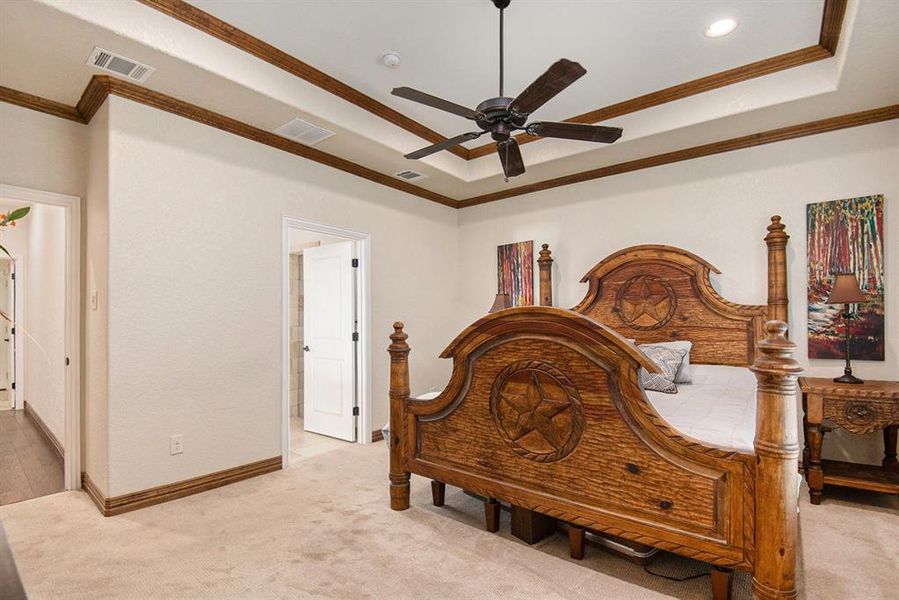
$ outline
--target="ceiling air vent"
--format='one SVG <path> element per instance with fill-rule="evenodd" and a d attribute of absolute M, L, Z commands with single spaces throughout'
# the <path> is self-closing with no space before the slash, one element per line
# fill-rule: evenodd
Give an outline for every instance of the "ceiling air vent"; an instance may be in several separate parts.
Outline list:
<path fill-rule="evenodd" d="M 395 176 L 408 181 L 415 180 L 428 177 L 427 176 L 415 171 L 411 170 L 406 170 L 395 173 Z"/>
<path fill-rule="evenodd" d="M 275 130 L 276 134 L 286 137 L 310 146 L 315 144 L 336 134 L 335 133 L 312 124 L 298 118 L 295 118 Z"/>
<path fill-rule="evenodd" d="M 145 82 L 150 75 L 155 71 L 155 68 L 95 46 L 86 63 L 86 64 L 141 83 Z"/>

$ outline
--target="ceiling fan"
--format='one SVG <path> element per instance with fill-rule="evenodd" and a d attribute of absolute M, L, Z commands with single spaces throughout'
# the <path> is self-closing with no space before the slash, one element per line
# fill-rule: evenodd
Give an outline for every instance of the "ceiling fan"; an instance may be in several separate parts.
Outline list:
<path fill-rule="evenodd" d="M 460 105 L 408 87 L 400 87 L 392 90 L 393 95 L 424 104 L 472 120 L 482 130 L 462 134 L 405 155 L 406 159 L 419 159 L 489 133 L 496 144 L 506 180 L 524 173 L 525 168 L 517 141 L 512 135 L 515 131 L 524 130 L 528 135 L 606 143 L 615 142 L 622 134 L 622 128 L 562 122 L 527 122 L 531 114 L 586 73 L 585 69 L 576 62 L 563 58 L 555 63 L 515 98 L 505 97 L 503 93 L 503 12 L 509 5 L 511 0 L 492 0 L 500 12 L 499 43 L 499 96 L 485 100 L 473 110 Z"/>

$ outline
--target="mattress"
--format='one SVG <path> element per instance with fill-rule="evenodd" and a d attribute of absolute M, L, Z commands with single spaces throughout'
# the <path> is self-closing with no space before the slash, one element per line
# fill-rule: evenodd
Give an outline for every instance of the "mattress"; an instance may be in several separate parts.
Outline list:
<path fill-rule="evenodd" d="M 710 445 L 752 452 L 755 432 L 756 410 L 756 377 L 748 368 L 716 365 L 691 365 L 693 383 L 677 384 L 678 394 L 668 394 L 652 391 L 646 392 L 648 398 L 659 414 L 673 427 L 684 435 Z"/>

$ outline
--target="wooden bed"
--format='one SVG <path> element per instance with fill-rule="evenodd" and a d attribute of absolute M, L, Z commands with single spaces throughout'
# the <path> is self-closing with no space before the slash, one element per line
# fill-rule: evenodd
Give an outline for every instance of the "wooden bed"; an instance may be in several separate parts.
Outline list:
<path fill-rule="evenodd" d="M 441 506 L 446 483 L 485 497 L 486 528 L 497 530 L 500 500 L 513 506 L 513 526 L 539 528 L 554 519 L 568 524 L 573 557 L 581 553 L 585 528 L 711 563 L 713 597 L 729 598 L 732 569 L 751 571 L 755 598 L 796 598 L 795 577 L 797 522 L 797 436 L 795 384 L 800 368 L 791 357 L 795 345 L 786 339 L 787 298 L 785 256 L 788 237 L 778 216 L 772 218 L 765 241 L 768 249 L 768 305 L 737 305 L 720 297 L 710 285 L 711 264 L 687 251 L 667 246 L 637 246 L 617 252 L 598 263 L 582 280 L 590 285 L 585 299 L 571 310 L 542 306 L 507 309 L 484 317 L 463 331 L 440 356 L 454 359 L 449 386 L 433 400 L 410 399 L 407 336 L 399 322 L 390 338 L 390 505 L 395 511 L 409 508 L 410 472 L 431 479 L 435 503 Z M 649 402 L 639 380 L 639 368 L 656 371 L 656 365 L 625 338 L 641 343 L 686 339 L 692 341 L 691 363 L 747 366 L 758 378 L 754 453 L 713 446 L 683 436 L 664 421 Z M 539 259 L 541 303 L 551 304 L 551 256 L 545 245 Z"/>

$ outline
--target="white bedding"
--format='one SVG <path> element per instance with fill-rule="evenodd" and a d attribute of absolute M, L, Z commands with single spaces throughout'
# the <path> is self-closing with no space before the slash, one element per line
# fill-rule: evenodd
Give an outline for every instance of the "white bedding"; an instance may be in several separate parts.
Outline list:
<path fill-rule="evenodd" d="M 678 394 L 647 391 L 647 397 L 662 417 L 682 434 L 708 444 L 745 451 L 752 451 L 755 431 L 756 409 L 756 378 L 748 368 L 716 365 L 691 365 L 693 382 L 688 384 L 677 384 Z M 436 397 L 441 392 L 430 392 L 417 397 L 422 400 Z"/>
<path fill-rule="evenodd" d="M 647 397 L 662 417 L 677 430 L 687 436 L 709 444 L 752 452 L 755 431 L 756 411 L 756 378 L 748 368 L 716 365 L 692 365 L 693 384 L 677 384 L 678 394 L 667 394 L 647 390 Z"/>

